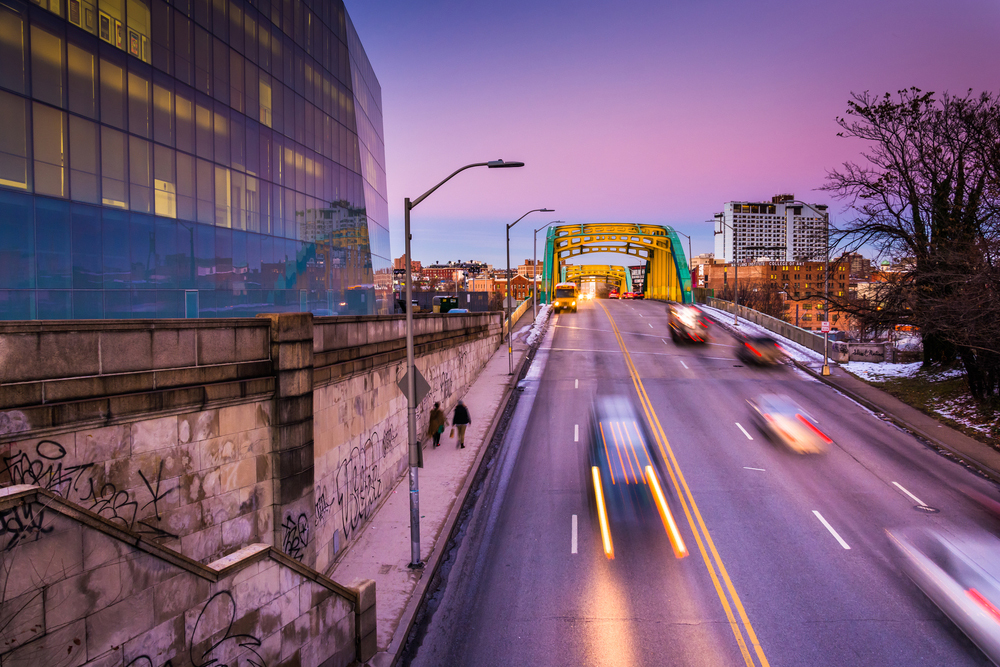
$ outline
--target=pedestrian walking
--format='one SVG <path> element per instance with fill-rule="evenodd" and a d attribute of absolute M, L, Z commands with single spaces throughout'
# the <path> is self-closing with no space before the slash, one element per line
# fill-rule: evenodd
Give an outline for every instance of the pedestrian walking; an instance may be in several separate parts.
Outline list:
<path fill-rule="evenodd" d="M 465 448 L 464 439 L 467 427 L 471 422 L 469 412 L 463 401 L 459 400 L 456 406 L 453 416 L 452 423 L 458 430 L 458 448 Z"/>
<path fill-rule="evenodd" d="M 444 431 L 446 423 L 446 417 L 444 413 L 440 408 L 440 402 L 435 402 L 429 418 L 429 422 L 427 434 L 433 437 L 433 447 L 439 447 L 441 435 Z"/>

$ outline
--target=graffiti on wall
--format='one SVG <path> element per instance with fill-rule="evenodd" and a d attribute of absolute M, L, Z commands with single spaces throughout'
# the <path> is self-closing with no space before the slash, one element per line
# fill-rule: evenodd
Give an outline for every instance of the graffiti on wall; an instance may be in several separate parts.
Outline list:
<path fill-rule="evenodd" d="M 25 484 L 38 486 L 64 498 L 77 503 L 128 530 L 151 536 L 155 539 L 175 539 L 179 537 L 155 525 L 162 520 L 160 502 L 177 490 L 173 487 L 162 489 L 163 460 L 159 461 L 159 467 L 154 475 L 138 469 L 139 475 L 151 497 L 150 501 L 140 508 L 135 494 L 125 489 L 119 489 L 114 483 L 97 481 L 91 473 L 99 470 L 94 463 L 75 465 L 66 465 L 65 461 L 67 454 L 65 447 L 59 443 L 51 440 L 40 440 L 35 446 L 33 452 L 21 451 L 15 455 L 2 457 L 3 469 L 13 485 Z M 138 514 L 152 506 L 152 516 L 137 520 Z"/>
<path fill-rule="evenodd" d="M 282 524 L 283 536 L 283 551 L 294 558 L 302 560 L 305 548 L 309 545 L 309 523 L 307 515 L 301 512 L 297 518 L 290 514 L 286 516 Z"/>

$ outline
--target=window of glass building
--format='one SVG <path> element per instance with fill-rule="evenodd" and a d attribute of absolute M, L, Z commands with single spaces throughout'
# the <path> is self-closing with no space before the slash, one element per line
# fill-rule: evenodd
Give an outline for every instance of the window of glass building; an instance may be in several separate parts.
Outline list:
<path fill-rule="evenodd" d="M 125 50 L 125 25 L 124 4 L 123 0 L 100 0 L 99 5 L 98 25 L 99 37 L 119 49 Z"/>
<path fill-rule="evenodd" d="M 73 200 L 96 204 L 100 203 L 100 198 L 98 158 L 100 154 L 98 142 L 98 129 L 97 124 L 74 115 L 69 115 L 70 154 L 70 195 Z"/>
<path fill-rule="evenodd" d="M 149 79 L 150 72 L 148 68 L 140 65 L 138 68 L 130 63 L 128 80 L 129 132 L 147 138 L 151 138 L 151 127 L 150 94 L 151 83 Z"/>
<path fill-rule="evenodd" d="M 174 108 L 173 83 L 169 78 L 155 72 L 152 92 L 153 136 L 157 142 L 174 147 Z"/>
<path fill-rule="evenodd" d="M 32 89 L 33 97 L 59 107 L 65 106 L 64 97 L 65 58 L 64 49 L 64 40 L 62 36 L 46 29 L 36 23 L 31 25 L 31 47 Z"/>
<path fill-rule="evenodd" d="M 129 54 L 147 63 L 151 62 L 150 37 L 150 10 L 146 0 L 127 0 L 127 25 L 128 29 L 126 49 Z"/>
<path fill-rule="evenodd" d="M 0 70 L 0 86 L 24 94 L 27 73 L 26 66 L 25 22 L 23 16 L 9 7 L 0 4 L 0 62 L 4 63 Z"/>
<path fill-rule="evenodd" d="M 100 84 L 101 122 L 122 129 L 126 129 L 126 80 L 125 57 L 105 48 L 102 49 L 100 65 Z"/>
<path fill-rule="evenodd" d="M 150 159 L 150 142 L 135 136 L 129 136 L 130 210 L 146 213 L 153 212 L 153 198 Z"/>
<path fill-rule="evenodd" d="M 34 184 L 36 193 L 62 197 L 68 197 L 67 169 L 67 133 L 65 112 L 35 101 L 33 109 Z"/>
<path fill-rule="evenodd" d="M 101 131 L 102 201 L 103 205 L 124 208 L 128 208 L 128 203 L 126 137 L 123 133 L 104 126 Z"/>
<path fill-rule="evenodd" d="M 30 156 L 30 128 L 27 101 L 19 96 L 0 91 L 0 117 L 3 121 L 0 125 L 0 185 L 23 190 L 31 190 L 29 162 Z"/>
<path fill-rule="evenodd" d="M 96 52 L 90 50 L 85 46 L 70 41 L 67 46 L 68 50 L 68 78 L 69 110 L 75 113 L 83 115 L 89 118 L 97 118 L 97 59 Z"/>
<path fill-rule="evenodd" d="M 178 84 L 175 91 L 176 147 L 180 150 L 190 153 L 195 153 L 196 137 L 196 131 L 195 112 L 193 96 L 193 91 L 185 86 Z"/>
<path fill-rule="evenodd" d="M 196 182 L 195 159 L 187 154 L 176 152 L 177 199 L 177 217 L 187 220 L 197 220 Z"/>

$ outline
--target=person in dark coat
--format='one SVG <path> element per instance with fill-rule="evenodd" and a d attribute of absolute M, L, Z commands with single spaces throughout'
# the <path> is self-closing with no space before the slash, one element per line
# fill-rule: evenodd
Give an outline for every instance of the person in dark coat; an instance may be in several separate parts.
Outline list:
<path fill-rule="evenodd" d="M 463 401 L 459 400 L 455 409 L 453 416 L 452 423 L 458 430 L 458 443 L 456 447 L 465 448 L 464 439 L 467 427 L 471 422 L 469 412 Z"/>
<path fill-rule="evenodd" d="M 433 447 L 438 447 L 440 444 L 440 439 L 446 424 L 446 417 L 444 413 L 440 408 L 440 402 L 435 402 L 429 418 L 429 422 L 427 434 L 433 437 Z"/>

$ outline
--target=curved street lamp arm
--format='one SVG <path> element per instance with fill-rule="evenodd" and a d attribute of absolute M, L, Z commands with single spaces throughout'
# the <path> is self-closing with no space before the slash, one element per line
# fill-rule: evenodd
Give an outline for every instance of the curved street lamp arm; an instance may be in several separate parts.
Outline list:
<path fill-rule="evenodd" d="M 529 211 L 513 222 L 507 225 L 506 226 L 508 230 L 514 226 L 528 215 L 534 212 L 552 212 L 555 210 L 544 208 L 534 209 Z"/>
<path fill-rule="evenodd" d="M 417 205 L 444 184 L 459 173 L 465 170 L 476 167 L 489 166 L 489 163 L 483 162 L 485 163 L 475 163 L 463 166 L 455 171 L 429 190 L 411 202 L 410 207 L 411 209 Z"/>

